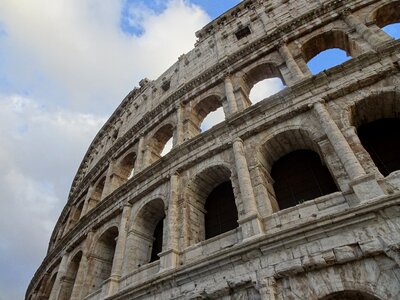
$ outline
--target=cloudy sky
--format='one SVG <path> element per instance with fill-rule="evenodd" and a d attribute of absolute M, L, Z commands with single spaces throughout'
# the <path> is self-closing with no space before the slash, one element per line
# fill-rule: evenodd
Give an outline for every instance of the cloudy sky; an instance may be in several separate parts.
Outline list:
<path fill-rule="evenodd" d="M 239 0 L 151 0 L 0 0 L 0 7 L 0 238 L 0 300 L 22 299 L 29 281 L 45 255 L 51 232 L 66 200 L 73 177 L 89 144 L 98 130 L 125 96 L 144 77 L 155 79 L 184 53 L 189 51 L 195 43 L 195 32 L 219 14 L 240 2 Z"/>
<path fill-rule="evenodd" d="M 66 201 L 71 182 L 87 148 L 96 133 L 124 97 L 144 77 L 155 79 L 184 53 L 192 49 L 196 39 L 194 33 L 212 19 L 241 1 L 239 0 L 28 0 L 0 0 L 0 220 L 0 300 L 23 299 L 29 281 L 45 255 L 51 232 Z M 280 81 L 274 81 L 268 85 L 260 85 L 252 94 L 252 99 L 257 100 L 265 97 L 267 93 L 282 88 Z M 207 129 L 222 115 L 217 113 L 202 128 Z"/>

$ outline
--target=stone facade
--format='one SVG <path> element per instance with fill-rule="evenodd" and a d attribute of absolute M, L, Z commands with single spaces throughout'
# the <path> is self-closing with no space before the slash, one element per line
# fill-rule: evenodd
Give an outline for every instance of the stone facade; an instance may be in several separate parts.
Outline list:
<path fill-rule="evenodd" d="M 326 300 L 335 299 L 400 299 L 400 170 L 384 174 L 361 142 L 357 130 L 361 125 L 385 118 L 400 118 L 400 42 L 389 37 L 380 29 L 385 25 L 400 21 L 400 1 L 384 0 L 296 0 L 248 0 L 242 2 L 197 32 L 198 41 L 192 51 L 184 55 L 157 80 L 142 79 L 139 87 L 130 92 L 97 135 L 88 150 L 73 182 L 68 201 L 53 232 L 46 257 L 28 287 L 25 299 L 262 299 L 269 300 L 292 299 Z M 337 189 L 282 210 L 273 171 L 281 157 L 299 150 L 316 153 Z M 237 213 L 237 227 L 207 239 L 205 205 L 210 194 L 219 184 L 231 181 Z M 353 59 L 316 75 L 311 74 L 306 63 L 319 52 L 331 48 L 344 49 Z M 278 76 L 287 85 L 284 90 L 252 106 L 248 93 L 258 81 Z M 222 106 L 226 120 L 201 134 L 200 125 L 206 115 Z M 159 154 L 171 136 L 173 140 L 173 149 L 163 157 Z"/>

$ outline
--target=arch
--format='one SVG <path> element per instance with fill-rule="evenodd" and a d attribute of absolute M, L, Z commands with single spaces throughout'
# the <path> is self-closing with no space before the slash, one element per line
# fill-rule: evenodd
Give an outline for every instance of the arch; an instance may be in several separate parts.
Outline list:
<path fill-rule="evenodd" d="M 124 182 L 125 182 L 132 176 L 136 159 L 136 153 L 133 151 L 129 151 L 131 152 L 126 153 L 123 155 L 118 159 L 116 167 L 117 169 L 115 173 L 120 177 L 124 184 Z"/>
<path fill-rule="evenodd" d="M 57 272 L 53 272 L 55 273 L 51 274 L 49 279 L 43 282 L 43 284 L 45 284 L 42 295 L 41 295 L 43 299 L 49 299 L 50 296 L 53 289 L 53 287 L 57 277 Z M 42 290 L 42 288 L 39 289 Z"/>
<path fill-rule="evenodd" d="M 133 151 L 129 151 L 122 155 L 116 160 L 115 164 L 110 164 L 111 170 L 110 180 L 111 186 L 111 190 L 108 192 L 111 192 L 117 189 L 124 184 L 133 176 L 134 168 L 136 160 L 136 153 Z"/>
<path fill-rule="evenodd" d="M 87 211 L 89 211 L 95 207 L 102 199 L 105 185 L 106 177 L 105 175 L 104 175 L 100 177 L 94 185 L 92 189 L 88 189 L 91 190 L 91 193 L 89 197 L 88 202 Z"/>
<path fill-rule="evenodd" d="M 221 98 L 215 95 L 209 95 L 203 99 L 198 102 L 193 108 L 191 112 L 190 120 L 191 122 L 190 135 L 193 136 L 197 135 L 211 127 L 223 121 L 218 118 L 212 119 L 213 114 L 215 116 L 214 112 L 219 111 L 223 108 Z"/>
<path fill-rule="evenodd" d="M 265 61 L 258 64 L 245 72 L 242 77 L 243 87 L 248 99 L 253 103 L 254 103 L 267 97 L 270 96 L 283 89 L 286 85 L 285 81 L 277 65 L 269 61 Z M 261 91 L 265 93 L 265 95 L 257 97 L 257 99 L 251 97 L 255 87 L 262 87 Z M 278 79 L 278 82 L 270 81 L 274 79 Z M 273 84 L 278 85 L 274 86 Z"/>
<path fill-rule="evenodd" d="M 118 228 L 115 226 L 107 228 L 99 237 L 94 245 L 92 253 L 91 262 L 91 272 L 92 278 L 91 283 L 89 289 L 89 293 L 98 290 L 102 285 L 105 280 L 109 278 L 111 274 L 116 244 L 116 240 L 118 236 Z"/>
<path fill-rule="evenodd" d="M 174 132 L 174 126 L 170 122 L 159 127 L 148 141 L 144 159 L 145 161 L 145 166 L 150 165 L 162 157 L 163 155 L 162 153 L 168 141 L 173 138 Z"/>
<path fill-rule="evenodd" d="M 67 231 L 68 231 L 73 228 L 76 223 L 78 222 L 81 217 L 83 209 L 84 203 L 84 199 L 80 199 L 82 200 L 77 204 L 76 204 L 74 208 L 71 209 L 71 211 L 68 223 L 68 227 Z"/>
<path fill-rule="evenodd" d="M 273 186 L 277 202 L 280 209 L 283 209 L 294 206 L 305 201 L 336 192 L 338 189 L 327 167 L 323 165 L 317 153 L 309 150 L 297 150 L 287 154 L 274 163 L 271 172 L 271 176 L 274 181 Z"/>
<path fill-rule="evenodd" d="M 324 161 L 323 156 L 321 155 L 319 147 L 312 137 L 310 131 L 298 128 L 281 131 L 271 137 L 259 147 L 257 155 L 258 162 L 263 175 L 263 183 L 270 197 L 273 207 L 283 209 L 297 204 L 301 202 L 334 192 L 338 190 L 337 186 L 327 167 L 323 165 Z M 315 177 L 314 172 L 316 172 L 325 179 L 320 182 L 318 177 L 313 180 L 311 185 L 311 180 L 307 180 L 307 185 L 302 184 L 301 180 L 308 178 L 309 173 Z M 306 193 L 301 192 L 301 188 L 308 186 Z M 292 168 L 296 164 L 296 173 Z M 294 193 L 287 194 L 289 191 Z M 303 195 L 307 196 L 305 199 Z"/>
<path fill-rule="evenodd" d="M 232 219 L 238 220 L 238 215 L 231 180 L 231 172 L 229 168 L 222 164 L 219 164 L 206 167 L 195 175 L 193 179 L 188 185 L 185 192 L 185 197 L 187 204 L 189 222 L 189 244 L 194 244 L 211 237 L 227 231 L 236 228 L 238 224 L 233 224 Z M 222 212 L 216 211 L 208 211 L 204 208 L 212 209 L 216 209 L 216 203 L 221 201 L 220 197 L 225 195 L 229 199 L 221 202 L 226 204 L 228 203 L 230 216 L 226 210 L 224 220 L 229 222 L 228 226 L 222 226 L 221 219 L 218 224 L 217 220 L 221 217 Z M 213 225 L 221 227 L 218 229 L 212 230 Z M 211 214 L 211 218 L 207 218 L 207 214 Z M 205 231 L 208 227 L 208 232 Z M 212 224 L 205 224 L 209 222 Z"/>
<path fill-rule="evenodd" d="M 388 25 L 395 23 L 399 23 L 400 21 L 400 11 L 399 9 L 400 5 L 400 1 L 395 1 L 388 3 L 381 6 L 374 10 L 371 14 L 369 18 L 371 20 L 373 20 L 378 27 L 382 28 Z"/>
<path fill-rule="evenodd" d="M 289 127 L 286 127 L 270 136 L 259 146 L 257 154 L 257 159 L 264 169 L 269 173 L 271 172 L 272 166 L 279 158 L 291 152 L 298 150 L 310 150 L 319 154 L 321 158 L 320 149 L 315 141 L 315 135 L 309 130 L 300 128 L 296 126 Z"/>
<path fill-rule="evenodd" d="M 158 260 L 157 254 L 161 252 L 162 250 L 164 234 L 164 228 L 163 223 L 165 219 L 165 206 L 163 201 L 161 198 L 157 198 L 145 203 L 138 211 L 138 212 L 134 218 L 129 234 L 126 248 L 128 253 L 127 255 L 129 268 L 131 270 L 153 261 Z"/>
<path fill-rule="evenodd" d="M 303 56 L 306 62 L 308 63 L 315 57 L 319 54 L 322 54 L 322 52 L 331 49 L 339 49 L 345 52 L 349 57 L 355 57 L 361 54 L 362 52 L 361 48 L 359 47 L 357 43 L 349 38 L 348 34 L 343 31 L 339 30 L 331 30 L 313 36 L 303 43 L 301 50 Z M 325 67 L 320 66 L 321 69 L 327 69 L 334 66 L 330 65 Z M 343 62 L 342 60 L 339 62 Z"/>
<path fill-rule="evenodd" d="M 380 299 L 376 297 L 365 292 L 353 290 L 344 290 L 346 291 L 334 292 L 324 297 L 319 299 L 320 300 L 380 300 Z"/>
<path fill-rule="evenodd" d="M 69 264 L 64 278 L 63 279 L 60 291 L 59 298 L 61 300 L 67 300 L 71 298 L 72 293 L 75 282 L 79 267 L 82 256 L 82 252 L 80 251 L 74 255 Z"/>
<path fill-rule="evenodd" d="M 373 93 L 368 97 L 352 105 L 349 110 L 349 116 L 350 124 L 356 127 L 361 144 L 368 154 L 382 175 L 387 176 L 392 172 L 400 169 L 400 160 L 396 155 L 400 150 L 400 99 L 399 94 L 394 91 L 387 91 L 389 92 Z"/>

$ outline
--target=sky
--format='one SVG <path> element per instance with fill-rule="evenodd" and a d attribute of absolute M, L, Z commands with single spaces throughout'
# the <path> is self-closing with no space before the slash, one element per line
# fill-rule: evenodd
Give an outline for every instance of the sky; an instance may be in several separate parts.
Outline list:
<path fill-rule="evenodd" d="M 194 33 L 214 18 L 240 2 L 239 0 L 17 0 L 0 0 L 0 231 L 0 300 L 22 299 L 31 278 L 45 256 L 51 233 L 66 201 L 72 180 L 89 145 L 97 132 L 127 94 L 145 77 L 155 79 L 178 59 L 180 55 L 191 50 L 196 40 Z M 256 86 L 252 91 L 251 99 L 256 102 L 285 87 L 280 80 L 272 79 Z M 223 112 L 217 111 L 204 121 L 201 129 L 206 130 L 223 118 Z"/>

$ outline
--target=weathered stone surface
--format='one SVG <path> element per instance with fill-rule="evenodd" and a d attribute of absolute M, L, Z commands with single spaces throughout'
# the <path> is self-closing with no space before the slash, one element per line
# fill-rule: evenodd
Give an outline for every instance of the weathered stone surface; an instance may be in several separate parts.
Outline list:
<path fill-rule="evenodd" d="M 47 255 L 28 287 L 25 299 L 267 299 L 272 300 L 295 299 L 325 300 L 332 299 L 400 299 L 400 174 L 398 170 L 384 175 L 362 143 L 357 133 L 358 127 L 376 120 L 400 117 L 399 59 L 400 43 L 391 39 L 379 27 L 398 21 L 398 1 L 348 1 L 330 0 L 316 1 L 246 0 L 207 25 L 197 33 L 199 39 L 193 50 L 183 56 L 157 80 L 142 79 L 139 87 L 130 92 L 92 142 L 74 179 L 69 198 L 51 237 Z M 277 178 L 272 171 L 281 158 L 300 150 L 315 153 L 337 189 L 309 199 L 297 199 L 295 204 L 287 206 L 277 191 Z M 219 217 L 234 216 L 234 227 L 209 237 L 207 201 L 216 188 L 230 181 L 237 216 L 223 207 Z M 341 48 L 353 59 L 313 76 L 305 63 L 319 52 L 331 48 Z M 280 77 L 288 87 L 252 106 L 249 96 L 251 89 L 259 80 Z M 201 124 L 206 115 L 220 107 L 224 110 L 226 120 L 201 134 Z M 301 187 L 313 179 L 310 173 L 298 175 L 295 167 L 288 169 L 284 178 L 297 175 Z M 174 139 L 171 153 L 161 156 L 161 152 L 169 138 Z"/>

